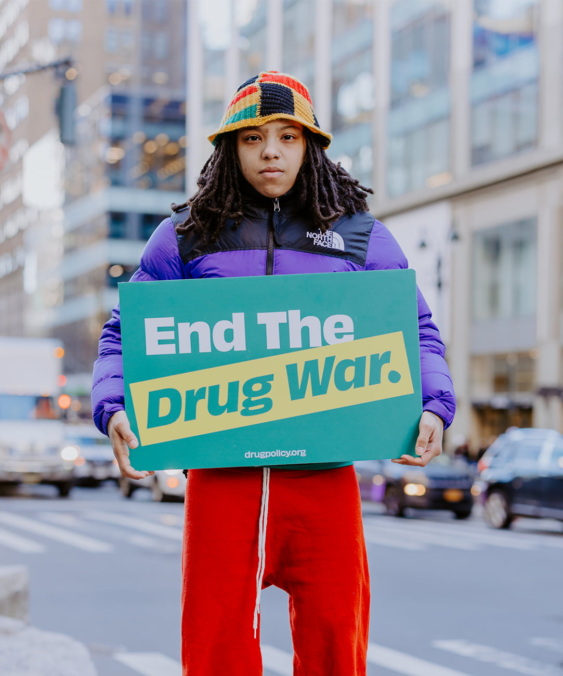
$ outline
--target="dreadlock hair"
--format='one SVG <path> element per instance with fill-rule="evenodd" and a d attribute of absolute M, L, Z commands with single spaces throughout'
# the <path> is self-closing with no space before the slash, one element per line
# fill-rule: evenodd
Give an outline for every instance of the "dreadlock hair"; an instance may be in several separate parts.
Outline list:
<path fill-rule="evenodd" d="M 214 151 L 203 167 L 197 182 L 198 189 L 193 197 L 183 204 L 171 204 L 174 212 L 190 207 L 189 215 L 186 221 L 176 227 L 177 234 L 182 235 L 191 232 L 200 235 L 205 243 L 212 243 L 218 239 L 221 230 L 227 220 L 232 220 L 235 228 L 239 226 L 243 218 L 243 198 L 241 191 L 242 176 L 236 151 L 236 131 L 222 135 L 218 140 Z M 373 190 L 362 185 L 343 168 L 340 163 L 336 164 L 329 159 L 321 145 L 325 141 L 304 128 L 307 142 L 305 158 L 294 185 L 297 202 L 308 212 L 314 226 L 322 232 L 327 231 L 333 223 L 345 214 L 351 215 L 357 212 L 368 211 L 367 198 L 368 193 L 373 194 Z"/>

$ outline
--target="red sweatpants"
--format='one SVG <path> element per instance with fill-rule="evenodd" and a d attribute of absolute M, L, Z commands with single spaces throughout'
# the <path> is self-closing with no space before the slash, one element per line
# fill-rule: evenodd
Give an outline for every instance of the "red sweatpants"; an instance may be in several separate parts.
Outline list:
<path fill-rule="evenodd" d="M 358 487 L 354 467 L 327 470 L 271 470 L 263 588 L 274 585 L 288 592 L 294 653 L 294 676 L 365 676 L 369 621 L 370 585 Z M 253 629 L 258 561 L 258 539 L 263 473 L 261 468 L 190 470 L 188 478 L 183 558 L 182 633 L 183 676 L 258 676 L 263 673 L 258 631 L 256 639 Z"/>

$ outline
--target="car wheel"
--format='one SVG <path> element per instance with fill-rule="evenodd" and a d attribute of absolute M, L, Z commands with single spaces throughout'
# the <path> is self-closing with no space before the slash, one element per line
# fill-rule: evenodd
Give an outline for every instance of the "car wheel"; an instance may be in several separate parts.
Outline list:
<path fill-rule="evenodd" d="M 163 491 L 156 476 L 155 475 L 154 480 L 152 487 L 152 496 L 154 501 L 159 502 L 163 502 L 167 501 L 167 496 Z"/>
<path fill-rule="evenodd" d="M 401 493 L 398 487 L 395 486 L 391 486 L 387 488 L 384 499 L 384 504 L 388 515 L 396 517 L 403 517 L 405 513 L 405 506 L 402 504 Z"/>
<path fill-rule="evenodd" d="M 73 482 L 64 482 L 56 484 L 56 487 L 58 491 L 59 497 L 64 498 L 70 497 L 69 496 L 73 486 Z"/>
<path fill-rule="evenodd" d="M 120 477 L 118 481 L 120 491 L 122 495 L 126 498 L 131 498 L 136 488 L 126 477 Z"/>
<path fill-rule="evenodd" d="M 468 518 L 471 516 L 472 510 L 470 509 L 468 510 L 459 510 L 454 512 L 455 518 L 458 520 L 463 520 Z"/>
<path fill-rule="evenodd" d="M 487 522 L 492 528 L 503 529 L 509 528 L 514 516 L 511 514 L 506 494 L 500 490 L 492 490 L 489 494 L 485 502 L 484 511 L 484 515 Z"/>

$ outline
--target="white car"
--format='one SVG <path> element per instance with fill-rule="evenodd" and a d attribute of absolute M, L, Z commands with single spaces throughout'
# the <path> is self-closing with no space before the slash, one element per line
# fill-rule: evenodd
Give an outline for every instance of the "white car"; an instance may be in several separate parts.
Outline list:
<path fill-rule="evenodd" d="M 153 500 L 160 502 L 172 500 L 184 500 L 186 485 L 186 478 L 182 471 L 177 469 L 171 469 L 169 470 L 158 470 L 152 475 L 140 480 L 134 480 L 124 477 L 119 477 L 119 484 L 122 494 L 127 498 L 131 498 L 134 492 L 140 488 L 147 488 L 151 490 Z"/>
<path fill-rule="evenodd" d="M 117 481 L 120 475 L 111 445 L 107 437 L 99 432 L 93 424 L 66 424 L 65 429 L 65 446 L 60 453 L 65 460 L 73 462 L 74 466 L 74 474 L 76 483 L 98 486 L 102 481 L 110 479 Z"/>

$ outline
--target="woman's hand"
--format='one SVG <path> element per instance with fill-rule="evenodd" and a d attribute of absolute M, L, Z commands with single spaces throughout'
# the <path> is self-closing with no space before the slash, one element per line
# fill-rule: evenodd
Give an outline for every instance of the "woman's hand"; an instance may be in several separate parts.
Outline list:
<path fill-rule="evenodd" d="M 442 442 L 444 423 L 440 417 L 429 411 L 424 411 L 420 419 L 419 428 L 419 435 L 416 442 L 415 452 L 418 457 L 414 457 L 409 455 L 403 455 L 398 459 L 393 459 L 392 462 L 405 465 L 418 466 L 424 467 L 434 458 L 442 453 Z"/>
<path fill-rule="evenodd" d="M 129 449 L 135 449 L 138 445 L 138 441 L 132 431 L 125 411 L 117 411 L 110 419 L 108 425 L 108 435 L 122 476 L 132 479 L 142 479 L 155 473 L 152 471 L 138 471 L 133 468 L 130 462 L 130 458 Z"/>

